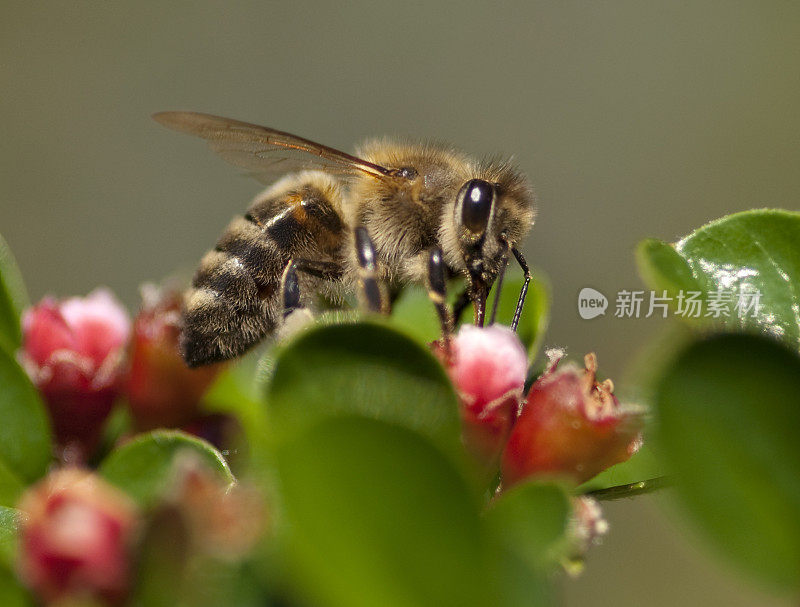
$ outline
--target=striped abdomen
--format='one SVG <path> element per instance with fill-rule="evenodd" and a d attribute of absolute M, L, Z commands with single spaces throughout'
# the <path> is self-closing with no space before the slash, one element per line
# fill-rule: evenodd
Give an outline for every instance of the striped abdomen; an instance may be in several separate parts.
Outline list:
<path fill-rule="evenodd" d="M 182 353 L 189 366 L 198 366 L 232 358 L 241 354 L 273 331 L 282 317 L 281 276 L 290 259 L 311 259 L 341 266 L 345 227 L 341 215 L 341 194 L 338 185 L 330 176 L 320 173 L 304 173 L 281 180 L 258 197 L 244 216 L 235 218 L 228 226 L 215 247 L 204 256 L 193 280 L 193 287 L 186 295 L 181 342 Z M 309 276 L 302 279 L 301 287 L 304 292 L 314 292 L 322 279 Z"/>

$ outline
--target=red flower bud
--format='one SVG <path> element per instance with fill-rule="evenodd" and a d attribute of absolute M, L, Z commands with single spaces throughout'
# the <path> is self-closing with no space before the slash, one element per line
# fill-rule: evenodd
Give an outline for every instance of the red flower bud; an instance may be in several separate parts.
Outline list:
<path fill-rule="evenodd" d="M 48 297 L 25 312 L 22 319 L 23 341 L 20 360 L 44 398 L 49 408 L 57 440 L 62 448 L 74 450 L 77 458 L 88 457 L 97 444 L 103 424 L 121 387 L 123 373 L 124 352 L 130 333 L 130 322 L 125 310 L 108 290 L 98 289 L 84 298 L 71 298 L 60 301 Z"/>
<path fill-rule="evenodd" d="M 53 604 L 70 599 L 102 602 L 115 605 L 123 602 L 129 585 L 131 567 L 129 550 L 136 521 L 135 510 L 127 497 L 92 473 L 74 468 L 66 468 L 54 472 L 26 492 L 19 506 L 23 513 L 18 558 L 19 576 L 44 604 Z"/>
<path fill-rule="evenodd" d="M 558 358 L 551 356 L 550 366 L 532 386 L 519 419 L 510 437 L 503 456 L 503 480 L 506 487 L 532 476 L 564 476 L 579 484 L 593 477 L 604 469 L 628 459 L 640 446 L 641 415 L 638 409 L 621 407 L 613 392 L 613 384 L 610 379 L 598 384 L 596 380 L 597 361 L 594 353 L 585 356 L 585 370 L 570 364 L 557 370 Z"/>
<path fill-rule="evenodd" d="M 461 402 L 462 436 L 465 446 L 482 461 L 491 464 L 498 458 L 517 418 L 527 372 L 527 353 L 516 335 L 507 327 L 496 325 L 483 328 L 464 324 L 451 342 L 449 354 L 441 348 L 435 351 L 443 359 Z"/>
<path fill-rule="evenodd" d="M 180 327 L 181 296 L 178 292 L 170 290 L 160 290 L 151 285 L 145 285 L 142 290 L 143 305 L 135 320 L 128 391 L 131 413 L 138 430 L 147 430 L 159 427 L 179 427 L 192 421 L 198 414 L 198 404 L 203 394 L 222 367 L 218 365 L 189 369 L 179 353 L 178 346 Z"/>

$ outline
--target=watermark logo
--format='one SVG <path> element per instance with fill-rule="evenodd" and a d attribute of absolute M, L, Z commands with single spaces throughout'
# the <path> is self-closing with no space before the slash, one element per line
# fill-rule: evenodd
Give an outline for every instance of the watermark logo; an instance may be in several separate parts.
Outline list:
<path fill-rule="evenodd" d="M 674 315 L 686 318 L 701 318 L 710 317 L 715 319 L 734 317 L 743 318 L 747 317 L 758 318 L 761 310 L 761 294 L 759 290 L 748 290 L 718 289 L 709 292 L 693 291 L 681 291 L 674 295 L 668 295 L 667 291 L 621 290 L 616 295 L 613 315 L 617 318 L 648 318 L 654 316 L 666 318 L 670 312 Z M 593 288 L 585 287 L 580 292 L 578 298 L 578 313 L 582 319 L 592 319 L 604 314 L 609 304 L 607 298 L 601 293 Z"/>
<path fill-rule="evenodd" d="M 589 287 L 584 287 L 580 292 L 578 296 L 578 311 L 581 318 L 588 320 L 604 314 L 608 306 L 608 299 L 601 292 Z"/>

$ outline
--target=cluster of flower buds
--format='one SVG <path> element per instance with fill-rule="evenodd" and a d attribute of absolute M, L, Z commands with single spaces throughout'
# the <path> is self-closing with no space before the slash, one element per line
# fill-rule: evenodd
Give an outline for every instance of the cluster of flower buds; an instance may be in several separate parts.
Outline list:
<path fill-rule="evenodd" d="M 614 394 L 612 381 L 597 382 L 597 360 L 594 354 L 586 355 L 584 370 L 570 364 L 558 368 L 563 352 L 549 351 L 549 363 L 545 371 L 532 385 L 527 394 L 523 390 L 527 373 L 527 354 L 515 334 L 505 327 L 493 325 L 483 329 L 467 325 L 462 327 L 447 349 L 437 345 L 433 348 L 444 362 L 461 401 L 462 428 L 464 445 L 486 463 L 494 465 L 502 453 L 502 481 L 505 488 L 530 478 L 562 478 L 578 485 L 610 466 L 625 461 L 638 449 L 642 424 L 641 413 L 637 408 L 621 406 Z"/>
<path fill-rule="evenodd" d="M 201 397 L 220 370 L 220 365 L 189 370 L 178 352 L 180 295 L 177 291 L 146 286 L 143 290 L 143 305 L 132 325 L 126 311 L 108 290 L 98 289 L 86 297 L 61 300 L 46 298 L 25 312 L 22 320 L 23 340 L 19 358 L 48 406 L 61 458 L 66 461 L 79 462 L 88 460 L 96 449 L 106 420 L 115 401 L 121 396 L 127 399 L 135 428 L 141 430 L 163 427 L 189 427 L 201 417 L 198 407 Z"/>
<path fill-rule="evenodd" d="M 142 563 L 155 552 L 158 558 L 168 553 L 174 571 L 189 571 L 194 558 L 238 562 L 250 552 L 264 530 L 265 509 L 261 494 L 245 485 L 230 482 L 211 471 L 195 453 L 179 452 L 173 461 L 172 478 L 155 504 L 144 511 L 135 506 L 126 495 L 90 471 L 75 467 L 65 467 L 54 471 L 26 491 L 18 506 L 21 514 L 17 567 L 19 578 L 34 594 L 40 603 L 48 606 L 83 605 L 128 605 L 142 574 Z"/>

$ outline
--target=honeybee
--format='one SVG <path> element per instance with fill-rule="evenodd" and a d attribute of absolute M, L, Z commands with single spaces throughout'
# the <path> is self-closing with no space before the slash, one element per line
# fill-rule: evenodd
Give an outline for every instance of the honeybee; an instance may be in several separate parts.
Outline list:
<path fill-rule="evenodd" d="M 222 158 L 262 179 L 288 172 L 255 198 L 246 213 L 231 220 L 215 247 L 202 258 L 184 302 L 181 352 L 188 365 L 194 367 L 237 357 L 274 331 L 285 316 L 300 307 L 313 307 L 315 296 L 340 297 L 344 289 L 355 289 L 363 308 L 373 312 L 389 312 L 388 290 L 409 282 L 425 284 L 437 310 L 445 338 L 452 329 L 453 321 L 471 301 L 477 325 L 484 325 L 487 295 L 513 254 L 526 275 L 512 325 L 516 329 L 531 274 L 516 245 L 526 236 L 535 219 L 534 195 L 524 175 L 507 162 L 475 160 L 450 147 L 428 143 L 395 142 L 385 139 L 366 142 L 354 156 L 285 132 L 217 116 L 191 112 L 161 112 L 152 117 L 168 128 L 203 138 Z M 466 287 L 452 313 L 446 302 L 446 282 L 457 275 L 466 278 Z"/>

